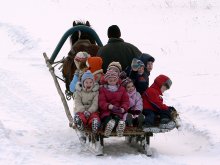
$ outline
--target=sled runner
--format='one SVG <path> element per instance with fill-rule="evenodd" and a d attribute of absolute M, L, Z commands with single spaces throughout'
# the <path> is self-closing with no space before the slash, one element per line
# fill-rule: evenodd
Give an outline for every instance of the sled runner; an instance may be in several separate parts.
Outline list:
<path fill-rule="evenodd" d="M 97 47 L 101 47 L 102 43 L 98 36 L 94 30 L 88 26 L 84 25 L 77 25 L 69 29 L 63 36 L 52 54 L 50 58 L 48 58 L 47 54 L 43 53 L 44 58 L 48 68 L 54 81 L 55 85 L 60 96 L 63 104 L 66 115 L 69 121 L 69 126 L 74 129 L 78 132 L 73 123 L 73 117 L 70 111 L 68 106 L 67 101 L 71 99 L 72 95 L 68 88 L 70 79 L 73 75 L 69 73 L 72 68 L 72 64 L 66 64 L 67 59 L 72 59 L 76 55 L 77 51 L 91 51 L 94 55 Z M 147 155 L 147 156 L 151 156 L 152 152 L 150 148 L 150 137 L 155 133 L 162 133 L 167 132 L 177 127 L 174 121 L 170 121 L 172 122 L 167 125 L 160 125 L 160 127 L 152 127 L 140 129 L 136 127 L 130 127 L 126 128 L 122 136 L 124 136 L 127 143 L 138 148 L 139 151 Z M 82 134 L 78 136 L 80 136 L 80 140 L 83 146 L 87 149 L 91 151 L 96 155 L 103 155 L 104 139 L 106 138 L 101 128 L 98 133 L 94 135 L 91 130 L 85 129 L 82 136 Z M 74 34 L 81 35 L 77 39 L 77 41 L 72 42 L 72 48 L 67 57 L 55 62 L 57 56 L 63 45 L 69 36 L 73 37 L 71 36 Z M 60 70 L 61 68 L 63 73 L 63 78 L 58 77 L 55 73 L 55 69 L 58 65 Z M 65 92 L 61 89 L 58 79 L 64 82 L 66 86 Z M 109 136 L 117 136 L 116 132 L 113 131 Z M 90 39 L 90 41 L 88 36 L 93 37 L 94 41 Z M 88 46 L 92 46 L 92 49 L 88 49 Z M 64 66 L 66 70 L 64 72 Z"/>

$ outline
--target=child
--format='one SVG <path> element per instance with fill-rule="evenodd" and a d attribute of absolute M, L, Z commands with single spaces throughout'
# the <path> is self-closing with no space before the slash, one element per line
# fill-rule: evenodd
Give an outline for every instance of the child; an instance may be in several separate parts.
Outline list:
<path fill-rule="evenodd" d="M 142 126 L 142 125 L 144 118 L 143 114 L 141 114 L 141 113 L 143 109 L 143 105 L 142 98 L 139 92 L 137 92 L 133 82 L 130 78 L 125 78 L 127 79 L 122 80 L 122 84 L 120 85 L 124 86 L 128 94 L 129 98 L 130 104 L 126 120 L 128 126 L 130 126 L 137 125 L 140 129 Z"/>
<path fill-rule="evenodd" d="M 167 76 L 163 75 L 159 75 L 154 81 L 154 82 L 145 92 L 142 96 L 143 100 L 143 113 L 145 116 L 145 127 L 151 127 L 155 125 L 155 120 L 157 115 L 159 115 L 160 119 L 160 123 L 159 128 L 170 129 L 172 129 L 176 126 L 174 125 L 178 126 L 178 124 L 176 120 L 176 117 L 174 117 L 174 114 L 178 116 L 177 112 L 176 111 L 173 107 L 167 106 L 167 105 L 163 103 L 163 98 L 161 97 L 165 91 L 169 89 L 171 87 L 172 83 L 172 81 Z M 171 121 L 174 120 L 175 122 Z"/>
<path fill-rule="evenodd" d="M 120 63 L 118 62 L 112 61 L 114 62 L 111 62 L 108 66 L 107 71 L 110 70 L 111 70 L 117 73 L 118 77 L 119 77 L 119 81 L 118 84 L 122 83 L 121 82 L 120 75 L 122 71 L 122 68 Z M 106 82 L 104 78 L 102 78 L 100 82 L 100 84 L 103 84 L 101 85 L 106 84 Z"/>
<path fill-rule="evenodd" d="M 101 79 L 105 76 L 104 75 L 102 67 L 103 62 L 101 57 L 89 57 L 87 60 L 86 65 L 87 63 L 88 68 L 92 73 L 94 76 L 95 82 L 96 82 L 100 84 Z"/>
<path fill-rule="evenodd" d="M 126 113 L 129 107 L 129 98 L 127 93 L 124 87 L 119 85 L 118 83 L 119 79 L 119 77 L 118 73 L 112 70 L 108 70 L 105 75 L 105 80 L 106 84 L 105 84 L 100 88 L 99 93 L 99 101 L 100 117 L 102 122 L 105 129 L 104 133 L 106 137 L 110 136 L 111 133 L 114 127 L 117 125 L 116 130 L 117 136 L 122 136 L 125 128 L 125 122 L 123 119 L 124 114 Z"/>
<path fill-rule="evenodd" d="M 132 69 L 129 75 L 129 76 L 133 81 L 136 88 L 138 92 L 142 95 L 143 92 L 148 88 L 149 84 L 149 77 L 148 79 L 149 74 L 145 71 L 145 66 L 143 62 L 142 61 L 135 58 L 132 61 L 131 67 Z"/>
<path fill-rule="evenodd" d="M 86 71 L 82 76 L 81 80 L 82 81 L 77 83 L 76 87 L 75 98 L 75 107 L 74 111 L 75 113 L 74 122 L 77 128 L 81 131 L 83 131 L 87 126 L 92 129 L 92 133 L 97 133 L 98 129 L 100 125 L 100 120 L 98 112 L 98 101 L 99 89 L 99 85 L 94 81 L 94 77 L 90 71 Z"/>
<path fill-rule="evenodd" d="M 150 75 L 150 71 L 151 72 L 153 68 L 153 64 L 155 60 L 151 55 L 144 53 L 143 53 L 139 59 L 144 63 L 146 72 Z"/>
<path fill-rule="evenodd" d="M 82 75 L 87 69 L 86 62 L 88 57 L 90 57 L 90 55 L 86 52 L 78 52 L 75 57 L 74 60 L 75 66 L 76 64 L 77 70 L 75 72 L 72 80 L 69 87 L 70 87 L 70 91 L 73 92 L 75 92 L 76 83 L 79 81 L 80 81 Z"/>

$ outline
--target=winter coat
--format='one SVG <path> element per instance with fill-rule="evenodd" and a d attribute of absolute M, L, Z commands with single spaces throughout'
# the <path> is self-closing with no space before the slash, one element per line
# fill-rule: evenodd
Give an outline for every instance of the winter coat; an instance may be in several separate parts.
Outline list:
<path fill-rule="evenodd" d="M 169 78 L 163 75 L 160 75 L 155 79 L 153 84 L 142 94 L 143 104 L 143 111 L 148 110 L 157 111 L 158 109 L 161 110 L 168 110 L 168 107 L 165 103 L 164 105 L 162 95 L 161 88 L 162 86 Z"/>
<path fill-rule="evenodd" d="M 139 72 L 131 70 L 129 77 L 133 80 L 135 86 L 138 92 L 141 94 L 149 87 L 149 77 L 150 73 L 145 70 L 143 74 L 141 75 L 137 73 Z"/>
<path fill-rule="evenodd" d="M 131 44 L 126 42 L 124 42 L 124 40 L 120 38 L 110 38 L 105 46 L 101 47 L 98 52 L 97 55 L 101 57 L 103 61 L 103 65 L 102 65 L 104 72 L 105 73 L 109 64 L 114 61 L 116 61 L 120 63 L 122 67 L 122 70 L 125 70 L 126 67 L 131 65 L 132 60 L 133 58 L 137 58 L 142 54 L 140 50 L 138 48 Z"/>
<path fill-rule="evenodd" d="M 112 114 L 108 107 L 111 104 L 115 106 L 120 108 L 124 108 L 125 112 L 126 113 L 129 107 L 129 98 L 127 93 L 124 87 L 123 86 L 119 86 L 118 90 L 114 92 L 110 91 L 107 89 L 107 85 L 104 85 L 104 86 L 100 88 L 99 93 L 99 102 L 100 118 L 103 119 L 103 118 Z M 121 118 L 124 116 L 119 115 L 117 115 Z"/>
<path fill-rule="evenodd" d="M 136 88 L 132 93 L 128 93 L 130 104 L 129 109 L 134 110 L 138 110 L 142 111 L 143 109 L 143 103 L 142 98 L 139 92 L 136 91 Z"/>
<path fill-rule="evenodd" d="M 74 113 L 88 111 L 92 113 L 98 111 L 98 102 L 99 90 L 99 86 L 96 82 L 95 84 L 91 91 L 86 91 L 85 89 L 79 81 L 76 85 L 75 100 L 74 98 L 75 104 Z"/>

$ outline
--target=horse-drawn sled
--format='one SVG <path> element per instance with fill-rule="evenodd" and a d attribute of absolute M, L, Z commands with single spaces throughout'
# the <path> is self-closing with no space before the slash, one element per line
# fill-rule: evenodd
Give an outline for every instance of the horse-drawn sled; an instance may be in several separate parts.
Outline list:
<path fill-rule="evenodd" d="M 89 22 L 86 22 L 86 24 L 76 24 L 74 21 L 73 27 L 68 30 L 62 37 L 50 58 L 48 58 L 47 54 L 43 53 L 44 58 L 48 68 L 53 78 L 55 85 L 60 96 L 65 110 L 66 115 L 69 121 L 69 126 L 75 130 L 79 133 L 77 129 L 74 124 L 73 116 L 70 111 L 67 101 L 71 100 L 72 94 L 69 89 L 69 85 L 71 80 L 72 80 L 75 69 L 76 69 L 73 63 L 73 59 L 77 52 L 81 51 L 85 51 L 90 54 L 95 56 L 99 48 L 103 46 L 101 41 L 95 31 L 90 27 Z M 137 149 L 148 156 L 152 156 L 152 152 L 150 148 L 150 137 L 155 133 L 162 133 L 167 132 L 177 127 L 176 126 L 174 120 L 169 127 L 160 127 L 158 126 L 146 128 L 141 129 L 136 127 L 126 127 L 123 134 L 127 143 L 138 148 Z M 106 138 L 103 130 L 101 129 L 94 135 L 91 130 L 85 128 L 84 134 L 86 138 L 84 146 L 91 151 L 95 153 L 95 155 L 103 155 L 104 139 Z M 70 38 L 72 47 L 66 58 L 59 59 L 58 61 L 55 61 L 56 58 L 63 45 L 69 36 L 71 36 Z M 56 68 L 62 69 L 63 78 L 58 77 L 55 72 Z M 66 87 L 65 91 L 61 88 L 58 80 L 65 82 Z M 109 136 L 117 136 L 116 132 L 112 132 Z"/>

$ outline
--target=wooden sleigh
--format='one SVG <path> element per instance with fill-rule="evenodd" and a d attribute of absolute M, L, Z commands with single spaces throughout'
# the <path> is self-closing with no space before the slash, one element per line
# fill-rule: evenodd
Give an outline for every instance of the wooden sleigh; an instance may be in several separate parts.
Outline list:
<path fill-rule="evenodd" d="M 59 95 L 63 104 L 66 115 L 69 121 L 69 127 L 70 127 L 77 131 L 75 127 L 73 122 L 73 118 L 68 105 L 67 103 L 68 97 L 65 97 L 63 90 L 61 88 L 58 80 L 66 81 L 56 75 L 55 73 L 55 69 L 60 63 L 60 68 L 62 68 L 62 64 L 64 60 L 64 58 L 60 60 L 55 62 L 55 60 L 57 56 L 63 45 L 69 36 L 78 31 L 90 33 L 95 39 L 96 43 L 101 47 L 102 43 L 95 31 L 89 27 L 83 25 L 79 25 L 71 28 L 64 34 L 58 44 L 53 53 L 49 59 L 46 53 L 42 53 L 45 59 L 45 61 L 53 79 Z M 162 133 L 167 132 L 175 128 L 175 126 L 171 129 L 170 129 L 155 127 L 152 129 L 143 128 L 145 129 L 139 129 L 135 127 L 126 128 L 123 134 L 124 137 L 128 144 L 131 144 L 131 146 L 135 146 L 140 152 L 146 154 L 147 156 L 151 156 L 152 152 L 150 148 L 150 137 L 155 133 Z M 104 139 L 106 138 L 103 131 L 99 131 L 95 136 L 90 130 L 85 130 L 86 140 L 86 147 L 96 155 L 103 155 Z M 116 132 L 113 131 L 110 136 L 110 137 L 115 136 L 117 136 Z"/>

